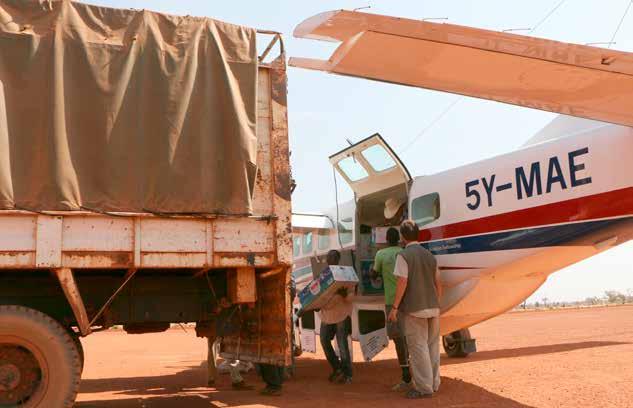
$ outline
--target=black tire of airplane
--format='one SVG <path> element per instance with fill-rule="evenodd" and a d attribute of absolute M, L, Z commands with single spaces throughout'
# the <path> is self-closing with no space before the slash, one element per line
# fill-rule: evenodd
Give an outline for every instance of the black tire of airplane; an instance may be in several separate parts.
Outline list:
<path fill-rule="evenodd" d="M 66 328 L 50 316 L 30 308 L 14 305 L 2 305 L 0 309 L 0 354 L 3 355 L 5 382 L 4 391 L 0 390 L 0 399 L 9 404 L 26 408 L 43 407 L 53 407 L 66 408 L 72 407 L 79 389 L 81 377 L 81 356 L 77 345 Z M 19 399 L 16 404 L 12 400 Z"/>
<path fill-rule="evenodd" d="M 470 333 L 468 329 L 463 329 L 442 337 L 443 348 L 448 356 L 454 358 L 465 358 L 470 354 L 465 350 L 464 343 L 460 340 L 466 340 L 471 338 Z"/>

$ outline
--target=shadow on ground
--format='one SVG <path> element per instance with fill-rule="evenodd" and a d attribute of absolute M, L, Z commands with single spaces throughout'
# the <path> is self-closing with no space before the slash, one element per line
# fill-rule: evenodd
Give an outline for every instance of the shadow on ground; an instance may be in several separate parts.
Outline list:
<path fill-rule="evenodd" d="M 389 389 L 398 375 L 397 362 L 391 359 L 372 362 L 354 364 L 354 383 L 347 386 L 332 385 L 324 378 L 329 369 L 325 360 L 304 358 L 297 361 L 297 376 L 285 383 L 283 397 L 262 397 L 255 391 L 232 391 L 228 376 L 221 376 L 216 388 L 205 387 L 206 363 L 190 367 L 173 375 L 149 377 L 99 379 L 83 380 L 80 392 L 82 401 L 75 405 L 80 408 L 100 408 L 113 407 L 130 408 L 145 407 L 149 408 L 172 407 L 223 407 L 258 404 L 276 407 L 331 407 L 333 403 L 342 404 L 347 407 L 392 407 L 395 401 L 401 407 L 415 406 L 430 407 L 448 406 L 459 407 L 476 407 L 531 408 L 526 405 L 488 391 L 478 385 L 443 376 L 441 390 L 433 399 L 427 400 L 408 401 Z M 442 365 L 459 364 L 496 359 L 556 353 L 591 348 L 627 344 L 615 342 L 582 342 L 574 343 L 479 352 L 466 359 L 443 359 Z M 259 388 L 263 385 L 255 373 L 251 372 L 245 376 L 247 382 Z"/>
<path fill-rule="evenodd" d="M 477 352 L 466 358 L 447 358 L 442 360 L 442 365 L 447 365 L 467 363 L 498 359 L 511 358 L 559 353 L 592 348 L 614 346 L 629 344 L 625 342 L 599 341 L 587 341 L 589 342 L 566 343 L 550 345 L 526 347 L 510 349 L 503 349 Z"/>

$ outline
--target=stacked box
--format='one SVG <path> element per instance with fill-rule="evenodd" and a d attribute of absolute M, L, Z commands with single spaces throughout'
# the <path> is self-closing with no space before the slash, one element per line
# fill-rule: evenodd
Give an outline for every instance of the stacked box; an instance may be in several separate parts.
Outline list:
<path fill-rule="evenodd" d="M 381 274 L 375 277 L 372 276 L 372 271 L 374 263 L 374 258 L 370 259 L 362 259 L 361 262 L 359 293 L 364 296 L 368 296 L 384 295 L 384 286 Z"/>
<path fill-rule="evenodd" d="M 341 288 L 347 288 L 349 293 L 353 293 L 355 287 L 359 281 L 358 277 L 353 267 L 349 266 L 328 266 L 320 275 L 309 283 L 299 294 L 299 300 L 303 311 L 308 311 L 322 308 L 336 293 Z"/>
<path fill-rule="evenodd" d="M 390 226 L 386 226 L 382 227 L 373 227 L 372 230 L 372 243 L 377 244 L 386 244 L 387 242 L 386 236 L 387 230 L 392 227 Z"/>

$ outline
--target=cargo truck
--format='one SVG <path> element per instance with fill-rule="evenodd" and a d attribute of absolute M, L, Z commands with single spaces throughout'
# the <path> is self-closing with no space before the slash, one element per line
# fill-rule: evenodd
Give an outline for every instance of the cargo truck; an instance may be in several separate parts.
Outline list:
<path fill-rule="evenodd" d="M 82 337 L 117 326 L 132 334 L 166 331 L 176 323 L 194 323 L 197 336 L 222 338 L 221 353 L 224 357 L 283 366 L 291 362 L 290 276 L 292 248 L 285 56 L 281 34 L 245 28 L 205 18 L 168 16 L 143 10 L 119 10 L 85 5 L 67 0 L 51 2 L 0 0 L 0 406 L 71 407 L 78 391 L 83 365 Z M 256 44 L 264 38 L 266 47 L 258 54 Z"/>

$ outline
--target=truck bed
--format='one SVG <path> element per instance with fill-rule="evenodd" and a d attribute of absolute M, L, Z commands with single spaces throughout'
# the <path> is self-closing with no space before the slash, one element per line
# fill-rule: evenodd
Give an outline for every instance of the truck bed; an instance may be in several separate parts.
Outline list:
<path fill-rule="evenodd" d="M 134 268 L 186 268 L 269 267 L 292 264 L 291 252 L 289 171 L 285 96 L 285 71 L 271 65 L 260 65 L 258 81 L 258 170 L 253 201 L 254 215 L 217 217 L 163 215 L 146 213 L 98 213 L 81 211 L 37 212 L 6 210 L 0 212 L 0 269 L 71 268 L 75 269 Z"/>

